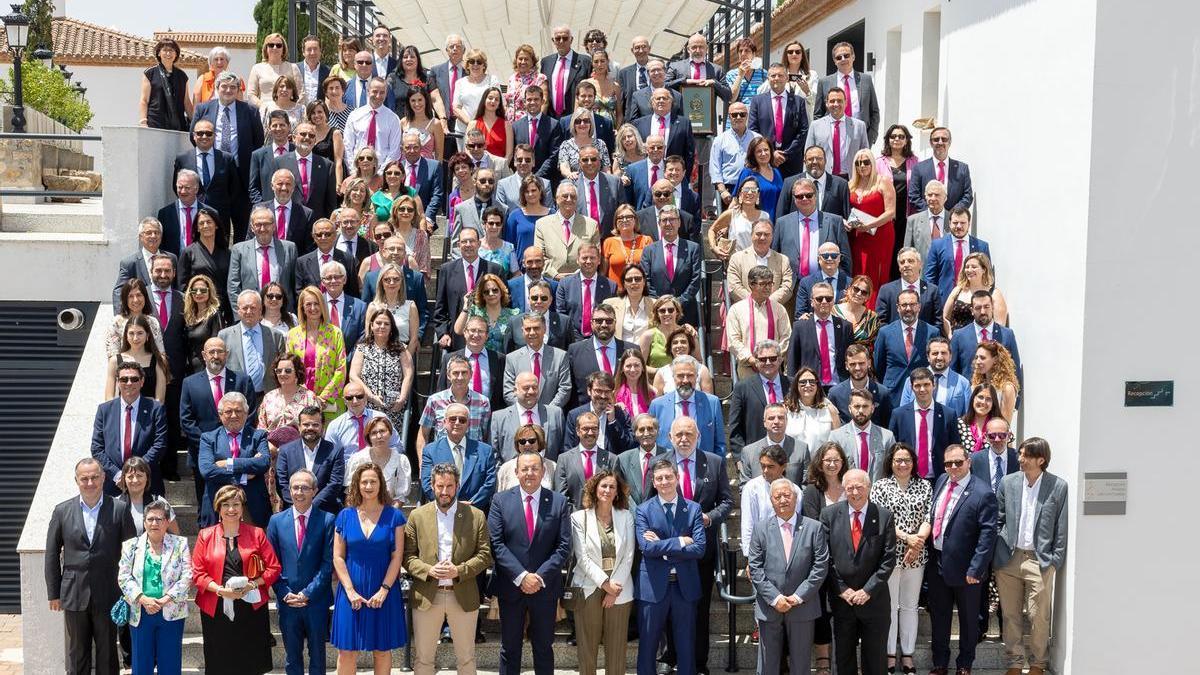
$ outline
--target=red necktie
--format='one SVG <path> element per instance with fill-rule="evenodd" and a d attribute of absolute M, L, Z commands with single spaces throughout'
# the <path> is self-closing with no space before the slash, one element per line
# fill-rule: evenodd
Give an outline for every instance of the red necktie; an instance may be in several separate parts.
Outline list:
<path fill-rule="evenodd" d="M 525 423 L 528 425 L 534 425 L 533 415 L 531 410 L 525 410 Z"/>
<path fill-rule="evenodd" d="M 686 400 L 680 401 L 681 406 L 681 410 L 683 417 L 691 417 L 690 412 L 690 401 Z"/>
<path fill-rule="evenodd" d="M 260 246 L 261 257 L 262 255 L 260 278 L 260 290 L 264 290 L 271 282 L 269 251 L 269 246 Z"/>
<path fill-rule="evenodd" d="M 534 518 L 532 506 L 533 497 L 530 495 L 525 495 L 525 515 L 527 534 L 531 543 L 534 536 Z"/>
<path fill-rule="evenodd" d="M 938 508 L 935 518 L 933 529 L 933 536 L 935 540 L 941 537 L 943 529 L 945 515 L 948 507 L 952 499 L 953 493 L 958 485 L 957 481 L 952 481 L 946 490 L 945 495 Z"/>
<path fill-rule="evenodd" d="M 481 367 L 479 362 L 480 358 L 480 354 L 471 354 L 473 365 L 472 384 L 472 388 L 476 393 L 483 394 L 482 375 Z"/>
<path fill-rule="evenodd" d="M 917 410 L 921 417 L 918 432 L 918 460 L 917 465 L 918 475 L 924 477 L 928 475 L 929 465 L 929 460 L 928 417 L 929 409 Z"/>
<path fill-rule="evenodd" d="M 774 381 L 769 381 L 766 383 L 768 390 L 768 398 L 769 404 L 773 405 L 778 402 L 775 387 Z"/>
<path fill-rule="evenodd" d="M 184 206 L 185 216 L 185 221 L 184 225 L 186 245 L 190 246 L 193 242 L 192 233 L 193 222 L 192 215 L 193 206 Z"/>
<path fill-rule="evenodd" d="M 693 79 L 699 80 L 702 79 L 700 68 L 701 64 L 699 63 L 693 62 Z"/>
<path fill-rule="evenodd" d="M 945 161 L 938 161 L 937 180 L 945 185 Z"/>
<path fill-rule="evenodd" d="M 595 180 L 588 180 L 589 194 L 589 216 L 599 224 L 600 216 L 596 189 L 595 184 Z"/>
<path fill-rule="evenodd" d="M 364 415 L 356 415 L 354 417 L 357 428 L 357 440 L 359 448 L 360 449 L 366 448 L 368 444 L 365 435 L 365 426 Z"/>
<path fill-rule="evenodd" d="M 603 369 L 608 375 L 613 375 L 612 364 L 608 356 L 608 348 L 602 345 L 598 350 L 600 353 Z"/>
<path fill-rule="evenodd" d="M 334 325 L 340 327 L 340 315 L 338 309 L 338 300 L 331 300 L 330 305 L 330 322 Z"/>
<path fill-rule="evenodd" d="M 658 182 L 659 178 L 659 168 L 658 164 L 652 165 L 651 176 L 651 182 L 650 187 L 653 188 L 653 185 Z"/>
<path fill-rule="evenodd" d="M 542 377 L 542 371 L 540 361 L 540 353 L 534 351 L 533 356 L 533 372 L 540 384 Z"/>
<path fill-rule="evenodd" d="M 326 264 L 326 263 L 330 262 L 331 258 L 331 254 L 329 253 L 322 253 L 321 255 L 322 261 L 322 265 Z"/>
<path fill-rule="evenodd" d="M 554 88 L 555 90 L 554 101 L 555 115 L 561 117 L 565 108 L 564 96 L 565 84 L 565 77 L 568 67 L 566 55 L 560 56 L 558 71 L 556 75 Z"/>
<path fill-rule="evenodd" d="M 529 145 L 532 147 L 536 147 L 537 139 L 537 126 L 538 120 L 531 115 L 529 118 Z"/>
<path fill-rule="evenodd" d="M 286 205 L 279 205 L 277 208 L 277 231 L 276 236 L 278 239 L 282 239 L 286 238 L 287 226 L 287 209 Z"/>
<path fill-rule="evenodd" d="M 213 396 L 214 404 L 214 408 L 219 408 L 219 404 L 224 395 L 222 379 L 219 375 L 211 377 L 211 379 L 214 385 L 214 392 Z"/>
<path fill-rule="evenodd" d="M 467 270 L 467 289 L 469 293 L 474 291 L 475 285 L 475 267 L 473 263 L 469 263 Z"/>
<path fill-rule="evenodd" d="M 955 268 L 954 279 L 956 284 L 961 272 L 964 254 L 963 253 L 963 239 L 955 239 L 956 248 L 954 258 L 954 270 Z"/>
<path fill-rule="evenodd" d="M 233 459 L 238 459 L 240 454 L 240 444 L 236 434 L 229 434 L 229 441 L 231 457 Z"/>
<path fill-rule="evenodd" d="M 841 148 L 840 120 L 835 120 L 832 141 L 833 163 L 833 173 L 837 175 L 842 175 L 841 156 L 842 155 Z"/>
<path fill-rule="evenodd" d="M 377 110 L 371 110 L 371 117 L 367 128 L 366 141 L 367 145 L 374 147 L 376 145 L 377 133 Z"/>
<path fill-rule="evenodd" d="M 864 471 L 869 471 L 870 461 L 870 454 L 868 440 L 868 434 L 864 431 L 859 431 L 859 457 L 858 468 Z"/>
<path fill-rule="evenodd" d="M 666 243 L 665 245 L 667 250 L 666 261 L 666 272 L 669 280 L 672 281 L 675 273 L 675 258 L 674 251 L 675 243 Z"/>
<path fill-rule="evenodd" d="M 850 77 L 848 74 L 843 76 L 843 87 L 846 101 L 845 106 L 845 115 L 851 117 L 853 116 L 854 112 L 852 100 L 853 100 L 850 87 Z"/>
<path fill-rule="evenodd" d="M 982 328 L 981 331 L 981 341 L 985 341 L 989 340 L 989 336 L 988 331 L 986 328 Z"/>
<path fill-rule="evenodd" d="M 693 488 L 689 468 L 690 458 L 686 458 L 682 460 L 683 467 L 682 474 L 682 493 L 685 499 L 689 500 L 693 500 Z"/>
<path fill-rule="evenodd" d="M 571 224 L 569 219 L 564 218 L 563 223 L 563 238 L 565 243 L 569 244 L 571 235 L 570 224 Z"/>
<path fill-rule="evenodd" d="M 642 483 L 643 491 L 647 487 L 647 483 L 649 476 L 652 460 L 652 453 L 646 451 L 643 458 L 643 468 Z"/>
<path fill-rule="evenodd" d="M 861 540 L 862 535 L 861 518 L 861 511 L 853 511 L 853 520 L 851 526 L 851 533 L 852 545 L 855 552 L 858 550 Z"/>
<path fill-rule="evenodd" d="M 935 215 L 931 217 L 932 222 L 932 226 L 931 239 L 935 240 L 941 237 L 941 232 L 939 223 L 940 217 Z"/>
<path fill-rule="evenodd" d="M 592 459 L 593 451 L 584 451 L 584 469 L 585 479 L 591 479 L 594 472 L 593 460 Z"/>
<path fill-rule="evenodd" d="M 819 346 L 821 365 L 821 381 L 823 385 L 827 385 L 831 383 L 832 379 L 832 370 L 829 355 L 829 343 L 828 326 L 829 320 L 819 320 Z"/>
<path fill-rule="evenodd" d="M 810 273 L 810 263 L 811 249 L 810 236 L 811 216 L 806 216 L 803 220 L 803 227 L 800 257 L 800 273 L 802 278 Z"/>
<path fill-rule="evenodd" d="M 409 164 L 409 167 L 407 179 L 407 183 L 410 188 L 416 189 L 418 172 L 418 165 L 414 164 Z"/>
<path fill-rule="evenodd" d="M 302 156 L 299 160 L 300 175 L 303 201 L 308 201 L 310 189 L 308 166 L 307 168 L 308 159 Z"/>
<path fill-rule="evenodd" d="M 278 156 L 282 156 L 286 151 L 286 147 L 284 146 L 276 146 L 275 151 L 275 155 Z"/>
<path fill-rule="evenodd" d="M 783 132 L 783 114 L 782 95 L 775 95 L 774 98 L 775 103 L 774 108 L 774 133 L 775 143 L 777 147 L 782 144 Z"/>
<path fill-rule="evenodd" d="M 905 328 L 905 345 L 906 359 L 912 360 L 911 359 L 914 346 L 913 335 L 913 327 L 910 326 Z"/>
<path fill-rule="evenodd" d="M 297 540 L 297 550 L 299 551 L 303 549 L 303 544 L 306 532 L 306 516 L 302 514 L 298 515 L 299 527 L 296 538 Z"/>
<path fill-rule="evenodd" d="M 591 324 L 592 318 L 593 303 L 591 286 L 593 279 L 583 279 L 584 288 L 582 294 L 581 334 L 585 337 L 590 337 L 592 332 Z"/>
<path fill-rule="evenodd" d="M 123 436 L 123 447 L 122 460 L 128 460 L 132 455 L 132 432 L 133 428 L 132 417 L 132 409 L 134 407 L 130 404 L 125 405 L 125 428 Z"/>
<path fill-rule="evenodd" d="M 159 299 L 158 306 L 158 317 L 161 330 L 165 331 L 168 324 L 167 295 L 167 291 L 157 290 L 155 292 Z"/>

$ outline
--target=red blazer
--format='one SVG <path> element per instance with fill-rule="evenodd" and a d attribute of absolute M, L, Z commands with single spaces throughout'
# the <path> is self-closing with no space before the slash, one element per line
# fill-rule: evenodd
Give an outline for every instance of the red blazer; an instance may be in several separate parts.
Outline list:
<path fill-rule="evenodd" d="M 201 530 L 193 548 L 193 581 L 197 588 L 196 604 L 209 617 L 214 617 L 220 596 L 206 589 L 210 580 L 220 585 L 225 561 L 225 546 L 222 525 L 218 524 Z M 259 579 L 261 601 L 253 606 L 258 610 L 268 602 L 268 588 L 279 578 L 281 567 L 263 529 L 243 522 L 239 527 L 238 548 L 244 565 L 253 553 L 258 553 L 264 564 L 264 569 Z"/>

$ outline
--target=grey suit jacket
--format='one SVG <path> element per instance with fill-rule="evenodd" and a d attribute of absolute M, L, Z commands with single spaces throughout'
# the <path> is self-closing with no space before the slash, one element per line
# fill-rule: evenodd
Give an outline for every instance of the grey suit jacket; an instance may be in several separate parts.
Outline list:
<path fill-rule="evenodd" d="M 499 464 L 512 459 L 516 456 L 513 439 L 517 429 L 525 423 L 520 418 L 518 406 L 514 404 L 492 414 L 489 429 L 488 443 L 501 458 Z M 547 446 L 544 457 L 549 460 L 556 460 L 561 452 L 565 429 L 564 414 L 559 407 L 539 403 L 536 410 L 546 437 Z"/>
<path fill-rule="evenodd" d="M 645 453 L 638 447 L 623 452 L 617 456 L 616 470 L 621 476 L 629 491 L 629 496 L 634 504 L 639 504 L 656 494 L 653 485 L 652 475 L 648 475 L 644 485 L 643 480 L 642 457 Z M 657 445 L 652 452 L 651 466 L 658 456 L 668 451 L 668 449 Z"/>
<path fill-rule="evenodd" d="M 541 361 L 542 384 L 538 403 L 564 408 L 571 397 L 572 387 L 570 368 L 566 353 L 559 349 L 545 344 Z M 520 372 L 533 372 L 533 351 L 526 345 L 506 355 L 503 383 L 503 399 L 510 405 L 516 404 L 515 379 Z"/>
<path fill-rule="evenodd" d="M 877 99 L 874 90 L 872 76 L 868 73 L 854 71 L 852 77 L 857 86 L 859 105 L 853 109 L 854 117 L 865 123 L 870 144 L 874 145 L 878 133 L 880 116 Z M 819 78 L 815 102 L 815 116 L 820 117 L 828 114 L 825 108 L 825 95 L 828 90 L 835 86 L 842 88 L 841 76 L 839 72 Z"/>
<path fill-rule="evenodd" d="M 854 155 L 860 150 L 868 149 L 870 145 L 865 124 L 860 120 L 843 116 L 839 137 L 842 156 L 840 166 L 842 174 L 850 174 Z M 835 166 L 833 148 L 834 121 L 829 115 L 815 120 L 810 124 L 804 147 L 819 145 L 824 149 L 827 158 L 826 170 L 833 174 Z"/>
<path fill-rule="evenodd" d="M 599 206 L 599 216 L 598 225 L 601 241 L 613 233 L 615 210 L 622 201 L 624 190 L 618 177 L 610 173 L 602 172 L 597 175 L 597 199 Z M 582 171 L 574 182 L 577 189 L 579 210 L 590 217 L 590 207 L 587 201 L 588 192 L 584 176 Z"/>
<path fill-rule="evenodd" d="M 1033 549 L 1043 570 L 1049 567 L 1060 569 L 1065 557 L 1068 532 L 1068 486 L 1063 479 L 1048 472 L 1043 472 L 1038 492 L 1033 537 Z M 1024 472 L 1018 471 L 1003 477 L 997 494 L 999 509 L 997 526 L 999 531 L 993 562 L 993 569 L 1000 569 L 1008 563 L 1016 547 L 1019 534 L 1025 478 Z"/>
<path fill-rule="evenodd" d="M 577 510 L 583 508 L 582 501 L 583 489 L 586 482 L 581 445 L 576 447 L 561 455 L 556 461 L 555 478 L 553 484 L 553 489 L 567 497 L 572 509 Z M 598 446 L 593 449 L 593 470 L 598 471 L 602 469 L 615 469 L 617 455 Z"/>
<path fill-rule="evenodd" d="M 788 462 L 783 475 L 798 486 L 803 486 L 805 482 L 809 464 L 809 454 L 810 450 L 805 442 L 786 435 L 782 446 L 788 457 Z M 759 458 L 762 452 L 771 444 L 769 438 L 765 437 L 743 447 L 740 454 L 739 485 L 743 485 L 751 479 L 762 474 L 759 464 Z"/>
<path fill-rule="evenodd" d="M 895 441 L 894 435 L 886 428 L 872 422 L 868 434 L 868 448 L 871 455 L 869 473 L 872 482 L 881 479 L 884 457 Z M 829 440 L 838 443 L 848 457 L 848 468 L 868 468 L 859 466 L 859 453 L 860 449 L 858 431 L 851 420 L 830 433 Z"/>
<path fill-rule="evenodd" d="M 524 179 L 515 173 L 498 181 L 494 198 L 495 202 L 502 206 L 508 211 L 521 208 L 520 199 L 520 186 Z M 550 187 L 550 183 L 547 179 L 539 177 L 539 182 L 542 186 L 542 204 L 548 208 L 553 205 L 553 193 Z M 524 252 L 518 252 L 520 256 Z"/>
<path fill-rule="evenodd" d="M 756 595 L 755 616 L 758 621 L 796 623 L 816 620 L 822 612 L 818 594 L 828 572 L 829 554 L 827 540 L 820 522 L 803 516 L 796 511 L 797 526 L 793 536 L 790 558 L 785 554 L 781 528 L 775 515 L 762 519 L 755 525 L 751 538 L 748 560 L 750 575 Z M 804 602 L 782 615 L 771 604 L 780 595 L 787 597 L 796 595 Z M 763 657 L 779 659 L 782 655 L 780 650 L 773 654 L 764 653 Z M 808 662 L 802 658 L 798 661 L 804 665 Z"/>
<path fill-rule="evenodd" d="M 270 391 L 277 387 L 275 376 L 270 366 L 276 355 L 284 350 L 284 337 L 279 333 L 261 324 L 259 326 L 263 341 L 263 352 L 262 357 L 264 373 L 262 386 L 258 393 Z M 240 322 L 223 329 L 217 335 L 224 341 L 228 352 L 226 367 L 232 370 L 248 375 L 246 369 L 246 361 L 243 346 L 241 323 Z"/>
<path fill-rule="evenodd" d="M 230 264 L 227 290 L 231 306 L 236 306 L 237 297 L 242 290 L 248 289 L 261 291 L 257 262 L 258 248 L 257 240 L 251 239 L 233 245 L 231 249 Z M 294 285 L 295 265 L 297 257 L 297 248 L 295 243 L 286 240 L 274 239 L 274 252 L 280 267 L 280 278 L 275 280 L 286 289 L 291 289 Z"/>
<path fill-rule="evenodd" d="M 916 248 L 920 253 L 923 262 L 928 257 L 928 253 L 931 243 L 931 213 L 927 210 L 910 215 L 907 226 L 903 246 Z M 940 230 L 944 235 L 948 230 L 949 212 L 944 209 L 938 221 Z"/>
<path fill-rule="evenodd" d="M 114 285 L 112 301 L 115 313 L 120 313 L 121 308 L 120 301 L 120 294 L 123 286 L 129 279 L 136 278 L 140 279 L 148 289 L 153 285 L 142 254 L 142 249 L 140 245 L 134 253 L 121 259 L 119 265 L 118 276 Z M 159 253 L 169 256 L 173 261 L 174 266 L 178 270 L 178 261 L 177 256 L 160 248 Z M 183 282 L 177 278 L 177 284 Z"/>

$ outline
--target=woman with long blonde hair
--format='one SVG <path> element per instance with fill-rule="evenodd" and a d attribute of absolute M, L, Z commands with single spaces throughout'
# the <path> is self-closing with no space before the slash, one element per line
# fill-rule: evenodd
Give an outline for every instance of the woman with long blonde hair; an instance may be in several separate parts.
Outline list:
<path fill-rule="evenodd" d="M 851 230 L 852 265 L 854 274 L 863 274 L 871 278 L 874 289 L 866 304 L 871 307 L 875 306 L 878 289 L 890 281 L 890 271 L 894 248 L 895 233 L 893 220 L 896 213 L 896 195 L 891 175 L 881 175 L 877 170 L 875 157 L 869 149 L 863 149 L 855 153 L 849 184 L 852 213 L 847 222 Z"/>

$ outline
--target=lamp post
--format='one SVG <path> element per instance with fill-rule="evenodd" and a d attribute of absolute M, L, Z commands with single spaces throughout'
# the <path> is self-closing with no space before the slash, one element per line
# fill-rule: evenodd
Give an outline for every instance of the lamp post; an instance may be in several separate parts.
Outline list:
<path fill-rule="evenodd" d="M 30 21 L 21 11 L 22 4 L 12 4 L 12 13 L 2 18 L 4 25 L 9 51 L 12 55 L 13 61 L 15 98 L 11 124 L 13 133 L 24 133 L 26 122 L 24 114 L 21 63 L 21 57 L 27 43 Z"/>

